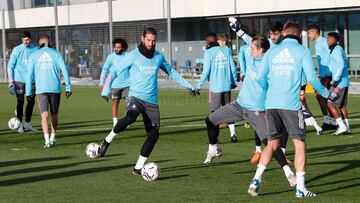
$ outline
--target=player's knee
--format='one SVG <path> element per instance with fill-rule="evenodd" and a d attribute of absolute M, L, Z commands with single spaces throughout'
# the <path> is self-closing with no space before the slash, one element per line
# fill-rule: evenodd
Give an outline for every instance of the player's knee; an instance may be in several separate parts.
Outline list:
<path fill-rule="evenodd" d="M 215 124 L 208 118 L 210 117 L 206 117 L 205 122 L 208 127 L 215 127 Z"/>
<path fill-rule="evenodd" d="M 127 112 L 125 117 L 125 121 L 127 125 L 129 125 L 135 122 L 139 113 L 136 111 L 130 110 L 128 111 Z"/>
<path fill-rule="evenodd" d="M 152 131 L 151 129 L 148 136 L 148 140 L 151 144 L 155 144 L 157 141 L 159 137 L 159 129 L 157 127 L 153 127 Z"/>

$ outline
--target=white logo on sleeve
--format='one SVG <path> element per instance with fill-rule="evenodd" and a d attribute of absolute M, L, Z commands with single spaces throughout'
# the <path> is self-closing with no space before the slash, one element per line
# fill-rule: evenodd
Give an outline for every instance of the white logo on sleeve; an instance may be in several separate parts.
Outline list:
<path fill-rule="evenodd" d="M 289 48 L 286 48 L 282 50 L 272 61 L 274 64 L 279 63 L 294 63 L 294 59 L 291 55 L 288 49 Z"/>
<path fill-rule="evenodd" d="M 216 65 L 217 63 L 217 68 L 219 69 L 223 69 L 227 67 L 227 60 L 223 53 L 220 51 L 219 51 L 216 56 L 215 61 Z"/>

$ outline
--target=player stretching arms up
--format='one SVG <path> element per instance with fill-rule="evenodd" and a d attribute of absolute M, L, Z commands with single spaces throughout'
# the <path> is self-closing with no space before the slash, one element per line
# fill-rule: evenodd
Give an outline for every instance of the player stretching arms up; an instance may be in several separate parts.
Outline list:
<path fill-rule="evenodd" d="M 265 110 L 265 100 L 267 84 L 262 85 L 258 83 L 256 79 L 259 66 L 261 64 L 262 58 L 266 51 L 269 49 L 270 45 L 268 41 L 265 37 L 258 35 L 253 38 L 251 44 L 251 55 L 246 56 L 250 58 L 247 60 L 247 73 L 240 91 L 237 100 L 218 109 L 206 118 L 205 121 L 207 127 L 209 142 L 209 146 L 206 159 L 205 159 L 204 164 L 210 164 L 214 158 L 219 156 L 223 153 L 218 147 L 219 124 L 225 122 L 233 122 L 245 119 L 255 129 L 263 143 L 267 144 L 266 134 Z M 286 159 L 281 149 L 279 148 L 274 155 L 278 162 L 283 168 L 285 175 L 291 186 L 295 186 L 296 181 L 295 176 L 287 164 Z"/>
<path fill-rule="evenodd" d="M 155 29 L 151 27 L 146 27 L 141 38 L 141 42 L 138 47 L 126 55 L 121 64 L 115 68 L 111 70 L 111 76 L 113 80 L 115 77 L 123 71 L 129 70 L 130 76 L 130 85 L 129 96 L 127 100 L 127 105 L 126 116 L 120 119 L 112 130 L 103 141 L 99 149 L 99 157 L 103 157 L 105 154 L 111 142 L 117 134 L 125 130 L 127 126 L 135 122 L 137 118 L 141 113 L 147 135 L 146 140 L 141 149 L 139 158 L 133 170 L 134 175 L 141 175 L 141 170 L 146 160 L 150 155 L 159 137 L 160 120 L 160 116 L 158 104 L 158 72 L 160 68 L 174 80 L 183 86 L 189 89 L 191 94 L 195 96 L 195 90 L 192 85 L 181 77 L 179 73 L 170 66 L 166 61 L 163 55 L 159 52 L 155 50 L 156 41 L 157 37 L 157 33 Z"/>
<path fill-rule="evenodd" d="M 124 39 L 120 38 L 113 39 L 114 52 L 108 56 L 102 70 L 100 80 L 100 89 L 103 89 L 101 94 L 104 99 L 108 101 L 110 91 L 112 95 L 112 108 L 113 126 L 115 126 L 117 122 L 118 110 L 119 103 L 122 98 L 126 98 L 128 96 L 128 92 L 130 83 L 129 78 L 129 71 L 124 71 L 118 75 L 116 79 L 112 83 L 111 87 L 105 83 L 110 83 L 111 76 L 108 74 L 112 68 L 120 64 L 123 59 L 127 53 L 126 52 L 128 45 Z"/>
<path fill-rule="evenodd" d="M 310 51 L 299 43 L 299 38 L 301 33 L 301 29 L 299 23 L 287 22 L 284 26 L 283 33 L 284 39 L 279 45 L 271 49 L 263 58 L 263 62 L 256 78 L 264 85 L 268 84 L 268 88 L 265 103 L 268 140 L 268 144 L 263 151 L 254 177 L 249 187 L 248 192 L 251 196 L 257 196 L 262 176 L 273 155 L 279 148 L 281 134 L 279 133 L 284 127 L 293 139 L 295 150 L 295 158 L 294 162 L 296 173 L 296 197 L 302 198 L 315 196 L 315 194 L 307 190 L 305 186 L 305 173 L 306 153 L 305 130 L 303 116 L 301 109 L 301 103 L 299 99 L 301 83 L 302 83 L 302 75 L 305 74 L 306 78 L 316 91 L 326 99 L 328 98 L 329 92 L 320 82 L 317 78 L 314 68 Z"/>

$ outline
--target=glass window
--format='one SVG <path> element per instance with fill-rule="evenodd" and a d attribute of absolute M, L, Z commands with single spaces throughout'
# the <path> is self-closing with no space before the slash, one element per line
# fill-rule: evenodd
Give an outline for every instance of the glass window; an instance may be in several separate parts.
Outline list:
<path fill-rule="evenodd" d="M 349 41 L 349 53 L 352 54 L 360 54 L 360 13 L 356 13 L 352 14 L 349 14 L 348 19 Z"/>

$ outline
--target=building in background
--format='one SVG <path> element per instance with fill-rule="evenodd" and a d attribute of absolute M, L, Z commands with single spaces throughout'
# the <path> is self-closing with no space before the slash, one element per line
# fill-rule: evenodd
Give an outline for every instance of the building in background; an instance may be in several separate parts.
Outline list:
<path fill-rule="evenodd" d="M 241 0 L 171 0 L 172 52 L 172 64 L 181 67 L 196 66 L 202 58 L 205 47 L 203 39 L 205 34 L 209 32 L 225 33 L 231 36 L 231 45 L 235 58 L 239 47 L 243 42 L 235 36 L 228 26 L 227 16 L 238 16 L 248 33 L 259 33 L 267 35 L 269 24 L 276 21 L 284 22 L 289 19 L 300 22 L 303 27 L 302 43 L 314 53 L 314 43 L 309 40 L 306 34 L 306 27 L 311 24 L 320 24 L 324 37 L 328 32 L 337 31 L 341 36 L 341 44 L 344 48 L 349 58 L 352 74 L 360 72 L 360 0 L 319 1 L 309 0 L 298 1 L 280 0 L 270 0 L 266 1 L 258 0 L 249 1 Z M 109 36 L 108 0 L 58 0 L 59 50 L 63 55 L 70 68 L 72 76 L 79 76 L 79 64 L 87 64 L 94 74 L 98 73 L 107 55 L 112 51 Z M 144 26 L 154 26 L 158 31 L 158 38 L 157 49 L 167 55 L 168 51 L 167 36 L 167 0 L 112 0 L 113 38 L 118 37 L 125 38 L 129 44 L 129 49 L 135 48 L 139 42 Z M 12 48 L 20 43 L 20 34 L 24 29 L 31 32 L 35 41 L 43 34 L 51 35 L 52 43 L 55 47 L 55 35 L 54 0 L 0 0 L 0 8 L 5 10 L 5 15 L 6 59 L 10 54 Z M 0 60 L 3 60 L 3 48 L 4 44 L 0 44 Z M 0 29 L 4 26 L 0 15 Z M 1 77 L 4 69 L 0 68 Z"/>

